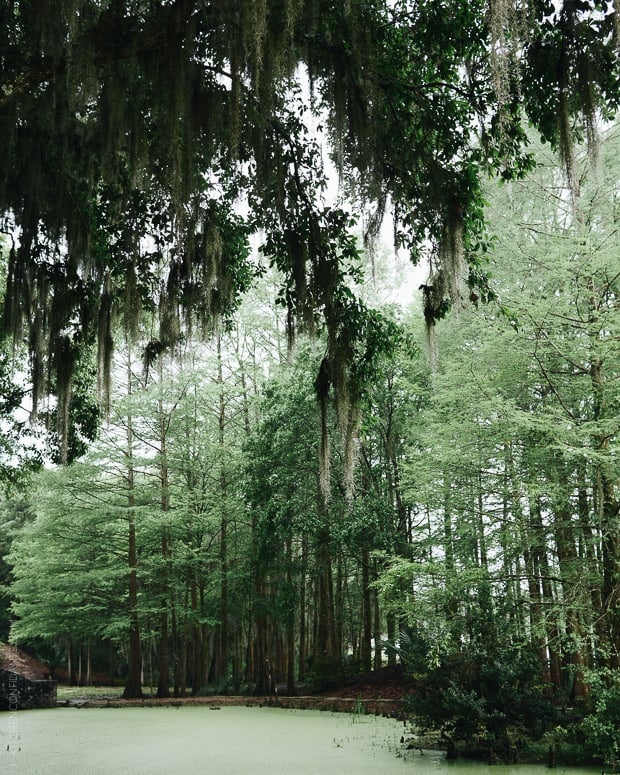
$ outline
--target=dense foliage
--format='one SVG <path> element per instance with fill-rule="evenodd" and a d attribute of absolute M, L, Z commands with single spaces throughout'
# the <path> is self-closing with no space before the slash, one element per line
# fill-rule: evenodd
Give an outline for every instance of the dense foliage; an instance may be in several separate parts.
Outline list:
<path fill-rule="evenodd" d="M 159 331 L 154 331 L 150 354 L 177 341 L 180 315 L 199 316 L 204 323 L 231 315 L 256 268 L 247 263 L 247 231 L 265 230 L 265 252 L 283 273 L 281 297 L 289 312 L 288 324 L 312 329 L 320 318 L 329 332 L 323 384 L 334 390 L 344 416 L 363 387 L 357 362 L 368 338 L 381 338 L 375 318 L 350 300 L 351 217 L 322 197 L 326 184 L 320 145 L 307 135 L 318 114 L 342 179 L 367 212 L 367 235 L 375 233 L 389 202 L 394 212 L 396 239 L 416 256 L 431 244 L 434 270 L 424 295 L 429 326 L 470 293 L 489 295 L 479 256 L 484 247 L 481 175 L 490 170 L 509 180 L 531 167 L 523 125 L 524 118 L 560 147 L 567 172 L 576 186 L 571 147 L 574 135 L 592 138 L 596 114 L 613 115 L 619 96 L 617 8 L 599 0 L 551 2 L 370 0 L 335 3 L 324 0 L 157 0 L 17 0 L 0 10 L 0 132 L 5 144 L 0 163 L 0 214 L 15 241 L 9 255 L 3 329 L 19 341 L 24 337 L 31 355 L 34 407 L 52 383 L 58 398 L 58 430 L 66 438 L 73 372 L 83 346 L 96 345 L 104 389 L 109 371 L 115 319 L 122 315 L 126 330 L 133 333 L 140 308 L 159 308 Z M 244 218 L 234 213 L 233 202 L 244 202 Z"/>
<path fill-rule="evenodd" d="M 140 341 L 118 348 L 109 420 L 85 456 L 37 476 L 31 506 L 7 501 L 4 534 L 13 581 L 4 593 L 12 602 L 12 640 L 32 645 L 78 682 L 122 678 L 129 694 L 140 694 L 145 683 L 161 696 L 209 691 L 296 691 L 301 687 L 328 687 L 350 674 L 401 661 L 416 685 L 408 706 L 421 725 L 440 730 L 450 751 L 511 760 L 522 754 L 522 741 L 537 737 L 545 748 L 571 744 L 574 754 L 612 762 L 617 755 L 618 671 L 618 338 L 615 208 L 618 133 L 614 127 L 605 133 L 598 173 L 582 153 L 579 203 L 570 197 L 554 157 L 537 150 L 537 168 L 526 182 L 489 190 L 489 210 L 497 225 L 493 286 L 498 303 L 465 310 L 440 325 L 438 363 L 431 371 L 418 309 L 405 318 L 395 307 L 383 307 L 383 318 L 400 331 L 376 364 L 360 403 L 353 483 L 346 481 L 347 444 L 339 433 L 328 434 L 329 490 L 326 496 L 319 451 L 323 429 L 339 426 L 334 404 L 318 405 L 312 382 L 328 345 L 326 339 L 304 340 L 291 352 L 286 331 L 286 310 L 273 302 L 273 277 L 262 278 L 238 313 L 235 325 L 206 344 L 189 338 L 174 360 L 162 353 L 145 370 Z M 365 283 L 365 303 L 370 311 L 382 295 L 386 256 L 376 262 L 377 289 Z M 145 318 L 140 335 L 147 341 L 151 325 Z"/>
<path fill-rule="evenodd" d="M 411 706 L 419 721 L 443 733 L 452 752 L 473 749 L 491 758 L 514 758 L 524 736 L 569 743 L 609 763 L 618 758 L 620 635 L 618 215 L 618 132 L 613 120 L 619 93 L 617 4 L 591 2 L 430 1 L 195 0 L 19 0 L 1 7 L 0 93 L 3 337 L 0 356 L 1 478 L 10 487 L 0 515 L 1 632 L 34 648 L 72 681 L 123 680 L 127 698 L 151 688 L 157 695 L 330 686 L 348 674 L 402 661 L 417 683 Z M 387 209 L 392 211 L 396 244 L 430 266 L 414 313 L 380 302 L 385 255 L 369 269 L 358 229 L 370 248 Z M 333 194 L 322 143 L 341 177 L 341 191 Z M 49 466 L 36 473 L 44 458 L 38 438 L 49 440 Z M 28 409 L 33 429 L 29 451 L 23 445 Z"/>

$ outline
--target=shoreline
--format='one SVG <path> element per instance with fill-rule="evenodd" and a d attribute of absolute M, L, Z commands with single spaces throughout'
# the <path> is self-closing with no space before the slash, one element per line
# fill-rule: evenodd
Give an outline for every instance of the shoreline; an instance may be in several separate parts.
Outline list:
<path fill-rule="evenodd" d="M 176 697 L 165 698 L 149 697 L 130 699 L 123 699 L 118 697 L 77 699 L 73 698 L 58 699 L 57 707 L 95 708 L 112 707 L 150 707 L 169 706 L 173 707 L 192 706 L 208 706 L 214 709 L 227 706 L 265 707 L 277 707 L 285 709 L 313 710 L 354 713 L 361 715 L 380 715 L 400 719 L 404 718 L 404 700 L 386 699 L 363 699 L 359 697 L 334 697 L 310 695 L 304 696 L 270 696 L 218 695 L 216 696 Z"/>

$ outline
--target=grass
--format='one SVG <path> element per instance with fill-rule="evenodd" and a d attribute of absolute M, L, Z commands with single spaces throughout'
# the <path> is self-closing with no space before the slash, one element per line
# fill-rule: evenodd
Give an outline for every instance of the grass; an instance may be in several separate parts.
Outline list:
<path fill-rule="evenodd" d="M 99 687 L 89 686 L 80 687 L 59 685 L 57 688 L 57 696 L 59 700 L 80 700 L 95 699 L 120 698 L 123 692 L 123 686 L 118 686 L 114 687 L 110 686 Z"/>

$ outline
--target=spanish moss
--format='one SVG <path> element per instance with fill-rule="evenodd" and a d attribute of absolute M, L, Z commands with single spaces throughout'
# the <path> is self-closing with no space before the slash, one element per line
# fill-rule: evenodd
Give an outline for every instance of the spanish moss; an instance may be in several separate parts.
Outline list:
<path fill-rule="evenodd" d="M 531 166 L 523 126 L 528 120 L 560 150 L 572 190 L 576 190 L 572 142 L 584 131 L 594 151 L 596 118 L 617 107 L 618 0 L 604 13 L 566 0 L 550 13 L 545 4 L 515 0 L 493 0 L 479 7 L 462 0 L 387 3 L 359 0 L 336 4 L 322 0 L 197 0 L 96 2 L 89 0 L 17 2 L 0 12 L 4 45 L 0 58 L 0 132 L 5 144 L 0 170 L 0 207 L 15 223 L 18 240 L 8 259 L 4 334 L 30 347 L 34 409 L 50 389 L 63 390 L 62 407 L 70 396 L 55 363 L 64 348 L 97 347 L 102 401 L 106 403 L 113 338 L 123 331 L 135 339 L 141 314 L 158 312 L 159 327 L 146 352 L 175 345 L 184 327 L 198 324 L 207 335 L 221 321 L 230 320 L 252 275 L 247 237 L 258 230 L 266 234 L 263 256 L 281 270 L 289 332 L 325 333 L 332 370 L 331 386 L 347 451 L 361 375 L 356 362 L 363 350 L 360 319 L 343 301 L 354 280 L 355 251 L 350 240 L 358 221 L 322 200 L 327 184 L 319 143 L 310 128 L 319 121 L 346 194 L 355 199 L 357 211 L 371 213 L 364 228 L 370 254 L 388 199 L 397 215 L 398 244 L 417 261 L 428 242 L 439 245 L 437 268 L 425 313 L 432 322 L 460 303 L 471 259 L 463 245 L 475 245 L 481 229 L 483 202 L 477 180 L 490 171 L 507 179 L 524 174 Z"/>

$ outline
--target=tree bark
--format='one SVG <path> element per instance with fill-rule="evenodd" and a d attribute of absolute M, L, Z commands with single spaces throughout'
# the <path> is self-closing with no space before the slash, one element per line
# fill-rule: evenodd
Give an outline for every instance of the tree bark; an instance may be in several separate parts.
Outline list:
<path fill-rule="evenodd" d="M 123 699 L 142 698 L 142 693 L 141 679 L 142 663 L 141 643 L 138 612 L 138 590 L 137 567 L 136 531 L 133 513 L 130 514 L 128 559 L 129 566 L 128 593 L 129 621 L 129 644 L 128 673 L 123 694 Z"/>
<path fill-rule="evenodd" d="M 304 681 L 307 663 L 307 652 L 306 599 L 307 595 L 306 582 L 308 555 L 308 540 L 307 533 L 302 534 L 301 557 L 300 579 L 299 600 L 299 644 L 298 667 L 298 675 L 300 683 Z"/>
<path fill-rule="evenodd" d="M 361 668 L 363 672 L 369 672 L 372 668 L 371 640 L 372 638 L 372 622 L 370 581 L 369 554 L 367 548 L 362 549 L 361 564 L 362 607 L 362 633 L 360 654 L 361 660 Z"/>
<path fill-rule="evenodd" d="M 157 693 L 157 697 L 166 698 L 170 696 L 169 677 L 169 631 L 168 620 L 170 560 L 170 550 L 168 538 L 169 529 L 165 521 L 170 508 L 169 475 L 167 449 L 167 425 L 164 413 L 163 399 L 161 392 L 158 400 L 160 452 L 161 510 L 164 520 L 161 530 L 161 549 L 164 571 L 164 576 L 162 580 L 163 592 L 160 598 L 160 606 L 159 671 Z M 161 356 L 159 362 L 159 369 L 160 391 L 163 386 L 163 365 Z"/>
<path fill-rule="evenodd" d="M 293 599 L 288 613 L 287 620 L 286 634 L 287 640 L 286 661 L 287 673 L 286 678 L 288 695 L 293 697 L 296 693 L 295 678 L 295 648 L 296 644 L 295 639 L 295 605 Z M 287 538 L 286 550 L 287 560 L 287 585 L 289 594 L 293 596 L 293 560 L 292 537 L 290 534 Z"/>
<path fill-rule="evenodd" d="M 218 368 L 217 379 L 219 391 L 218 440 L 220 448 L 220 472 L 219 477 L 221 510 L 220 515 L 220 551 L 219 555 L 220 575 L 220 615 L 216 677 L 218 681 L 227 677 L 229 668 L 229 627 L 228 556 L 228 531 L 227 490 L 228 486 L 225 459 L 225 429 L 226 423 L 225 402 L 221 347 L 221 336 L 217 337 L 217 360 Z"/>
<path fill-rule="evenodd" d="M 135 516 L 135 477 L 133 455 L 134 436 L 133 431 L 132 416 L 128 413 L 127 420 L 127 447 L 126 451 L 127 467 L 128 531 L 128 564 L 129 568 L 128 585 L 129 646 L 128 667 L 128 673 L 123 694 L 123 699 L 142 698 L 142 659 L 138 607 L 138 577 L 137 573 L 138 561 Z M 132 394 L 132 379 L 131 358 L 128 356 L 128 395 Z"/>

